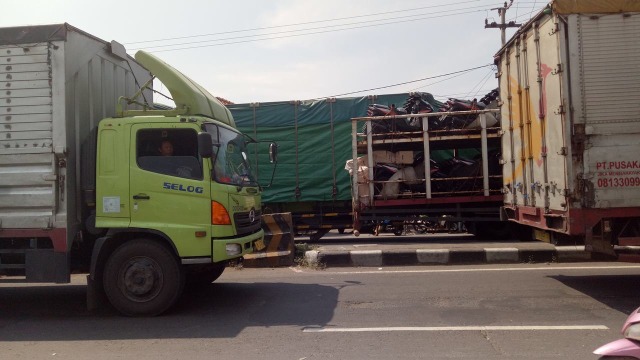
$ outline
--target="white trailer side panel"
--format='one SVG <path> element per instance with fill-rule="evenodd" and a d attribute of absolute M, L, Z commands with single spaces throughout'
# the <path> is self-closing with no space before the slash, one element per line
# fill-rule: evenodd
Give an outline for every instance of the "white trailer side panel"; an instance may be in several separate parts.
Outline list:
<path fill-rule="evenodd" d="M 524 185 L 527 174 L 526 173 L 523 139 L 524 126 L 523 115 L 523 100 L 521 96 L 522 89 L 520 79 L 520 46 L 515 46 L 508 49 L 505 53 L 500 78 L 501 84 L 500 88 L 501 96 L 504 101 L 501 120 L 504 133 L 502 138 L 503 144 L 503 180 L 505 187 L 508 191 L 507 198 L 508 203 L 515 205 L 528 205 Z"/>
<path fill-rule="evenodd" d="M 52 99 L 50 62 L 47 44 L 31 47 L 0 46 L 0 117 L 0 154 L 39 153 L 45 153 L 50 152 L 52 141 Z"/>
<path fill-rule="evenodd" d="M 529 206 L 543 209 L 566 210 L 565 190 L 568 186 L 566 175 L 566 152 L 564 140 L 565 117 L 563 113 L 561 58 L 559 41 L 555 23 L 551 17 L 545 17 L 521 34 L 504 53 L 500 71 L 502 110 L 502 128 L 504 132 L 502 145 L 504 182 L 507 192 L 505 202 L 511 205 Z"/>
<path fill-rule="evenodd" d="M 0 134 L 0 219 L 2 228 L 52 228 L 58 200 L 56 189 L 57 181 L 55 162 L 52 152 L 53 144 L 53 110 L 52 85 L 53 65 L 62 71 L 63 64 L 55 64 L 49 53 L 49 47 L 47 43 L 38 45 L 22 46 L 5 45 L 0 46 Z"/>
<path fill-rule="evenodd" d="M 572 13 L 566 17 L 567 25 L 557 16 L 541 16 L 502 51 L 500 66 L 504 166 L 505 204 L 534 207 L 557 211 L 566 211 L 570 207 L 599 208 L 640 207 L 640 100 L 640 41 L 640 17 L 620 14 L 581 15 Z M 586 133 L 587 139 L 584 148 L 571 149 L 577 131 Z M 566 195 L 572 195 L 579 202 L 569 203 Z"/>
<path fill-rule="evenodd" d="M 567 151 L 565 139 L 566 116 L 564 111 L 565 107 L 563 99 L 563 69 L 564 65 L 561 56 L 561 38 L 564 34 L 554 18 L 548 17 L 543 21 L 539 22 L 539 29 L 533 29 L 539 39 L 537 63 L 539 64 L 535 76 L 538 80 L 536 86 L 538 95 L 535 99 L 537 122 L 541 128 L 540 134 L 541 138 L 540 153 L 534 153 L 534 165 L 539 174 L 534 185 L 545 198 L 536 205 L 549 210 L 565 211 L 568 207 Z"/>
<path fill-rule="evenodd" d="M 631 207 L 640 206 L 640 143 L 638 135 L 640 131 L 640 51 L 640 17 L 621 14 L 604 14 L 595 16 L 574 14 L 569 16 L 569 27 L 572 68 L 571 73 L 573 89 L 574 121 L 578 124 L 583 124 L 587 139 L 584 155 L 583 168 L 575 169 L 585 180 L 585 198 L 587 207 L 604 208 Z"/>
<path fill-rule="evenodd" d="M 150 74 L 131 58 L 125 59 L 111 53 L 110 44 L 65 24 L 56 29 L 52 26 L 34 27 L 32 39 L 38 36 L 38 31 L 45 33 L 41 42 L 0 44 L 0 227 L 7 229 L 40 229 L 63 228 L 67 229 L 67 246 L 70 247 L 81 224 L 81 213 L 88 198 L 82 190 L 90 187 L 96 151 L 85 141 L 101 119 L 114 116 L 116 104 L 119 96 L 132 96 L 138 88 L 136 82 L 141 85 L 150 80 Z M 83 156 L 89 159 L 90 167 L 83 170 L 81 166 Z M 49 33 L 55 33 L 55 39 L 49 39 Z M 151 92 L 146 92 L 147 99 L 151 100 Z"/>

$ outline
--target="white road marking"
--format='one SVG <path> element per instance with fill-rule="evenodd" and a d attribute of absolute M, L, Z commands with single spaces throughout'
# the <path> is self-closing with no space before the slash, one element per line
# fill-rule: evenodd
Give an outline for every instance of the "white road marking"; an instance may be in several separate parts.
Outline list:
<path fill-rule="evenodd" d="M 556 267 L 549 266 L 545 267 L 531 267 L 485 268 L 471 268 L 447 269 L 433 269 L 411 270 L 375 270 L 353 271 L 346 271 L 342 272 L 336 271 L 319 271 L 313 270 L 313 274 L 342 275 L 369 274 L 408 274 L 431 273 L 451 273 L 474 272 L 492 272 L 515 271 L 535 271 L 558 270 L 604 270 L 627 269 L 640 269 L 640 265 L 615 265 L 613 266 L 578 266 Z M 294 272 L 302 273 L 309 272 L 302 269 L 290 267 Z"/>
<path fill-rule="evenodd" d="M 608 326 L 600 325 L 566 325 L 564 326 L 456 326 L 434 327 L 379 327 L 357 328 L 312 327 L 307 327 L 303 328 L 303 332 L 310 333 L 326 333 L 333 332 L 337 333 L 350 332 L 385 332 L 408 331 L 438 332 L 451 331 L 558 331 L 570 331 L 568 330 L 578 331 L 609 330 Z"/>

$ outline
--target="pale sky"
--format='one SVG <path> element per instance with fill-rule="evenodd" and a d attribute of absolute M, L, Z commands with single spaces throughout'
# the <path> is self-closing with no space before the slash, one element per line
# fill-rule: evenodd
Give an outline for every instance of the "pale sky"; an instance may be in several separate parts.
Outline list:
<path fill-rule="evenodd" d="M 34 0 L 0 0 L 0 27 L 62 23 L 66 22 L 106 41 L 115 40 L 123 44 L 132 56 L 137 49 L 144 49 L 155 54 L 202 85 L 213 94 L 238 103 L 314 99 L 349 93 L 343 96 L 359 96 L 420 91 L 432 93 L 441 101 L 449 97 L 468 99 L 482 96 L 497 85 L 494 68 L 486 67 L 463 73 L 416 82 L 411 81 L 452 73 L 489 64 L 500 47 L 500 30 L 484 28 L 485 20 L 500 22 L 497 11 L 489 9 L 502 6 L 505 1 L 489 0 L 296 0 L 256 0 L 234 1 L 210 0 L 156 1 Z M 524 23 L 546 5 L 546 1 L 515 0 L 505 19 Z M 399 83 L 407 84 L 375 90 L 368 90 Z M 507 31 L 507 39 L 514 33 Z"/>

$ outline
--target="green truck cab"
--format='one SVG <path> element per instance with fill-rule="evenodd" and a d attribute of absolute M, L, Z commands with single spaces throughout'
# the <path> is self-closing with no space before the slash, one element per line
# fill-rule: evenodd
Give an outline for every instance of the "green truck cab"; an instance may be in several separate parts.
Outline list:
<path fill-rule="evenodd" d="M 227 262 L 263 248 L 264 233 L 261 227 L 261 199 L 260 188 L 247 160 L 247 138 L 236 129 L 230 112 L 214 97 L 190 79 L 152 55 L 138 51 L 135 59 L 168 87 L 177 108 L 168 110 L 123 110 L 119 107 L 116 117 L 103 119 L 97 128 L 95 179 L 96 209 L 95 228 L 105 234 L 96 240 L 92 253 L 88 300 L 90 304 L 102 290 L 115 308 L 126 315 L 156 315 L 168 309 L 178 298 L 185 283 L 209 283 L 219 277 Z M 121 103 L 137 103 L 137 99 L 121 99 Z"/>

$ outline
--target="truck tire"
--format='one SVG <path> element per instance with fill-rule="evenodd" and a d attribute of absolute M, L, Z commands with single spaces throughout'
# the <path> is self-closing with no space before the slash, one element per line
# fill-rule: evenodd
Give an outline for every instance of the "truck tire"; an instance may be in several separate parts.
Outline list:
<path fill-rule="evenodd" d="M 167 248 L 156 242 L 149 239 L 137 239 L 128 241 L 116 249 L 106 261 L 103 278 L 104 290 L 111 304 L 121 313 L 128 316 L 155 316 L 165 311 L 175 303 L 181 294 L 184 284 L 184 277 L 181 266 L 173 254 Z"/>

